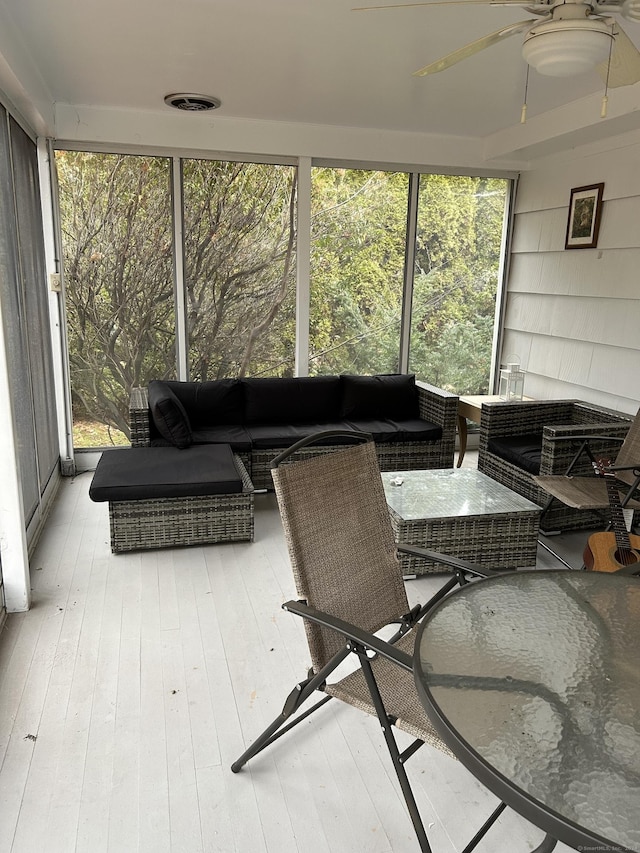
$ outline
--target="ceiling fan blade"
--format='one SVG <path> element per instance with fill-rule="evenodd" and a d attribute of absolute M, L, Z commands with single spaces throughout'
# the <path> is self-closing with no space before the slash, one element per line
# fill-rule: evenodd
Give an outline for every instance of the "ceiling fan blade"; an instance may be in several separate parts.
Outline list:
<path fill-rule="evenodd" d="M 422 7 L 440 5 L 488 5 L 491 0 L 434 0 L 434 2 L 423 2 L 404 4 L 398 4 L 362 7 L 355 7 L 350 10 L 356 12 L 381 10 Z"/>
<path fill-rule="evenodd" d="M 509 25 L 466 45 L 459 49 L 413 73 L 413 76 L 424 76 L 442 71 L 459 62 L 517 33 L 522 32 L 539 21 L 532 19 Z"/>
<path fill-rule="evenodd" d="M 613 23 L 614 43 L 611 55 L 610 69 L 606 60 L 595 67 L 604 82 L 608 82 L 608 87 L 613 88 L 630 85 L 640 81 L 640 52 L 617 22 Z"/>
<path fill-rule="evenodd" d="M 474 5 L 499 6 L 527 6 L 526 0 L 433 0 L 430 2 L 421 2 L 401 4 L 381 5 L 361 7 L 355 7 L 350 10 L 357 12 L 382 10 L 411 8 L 435 6 Z M 537 5 L 536 0 L 531 5 Z"/>

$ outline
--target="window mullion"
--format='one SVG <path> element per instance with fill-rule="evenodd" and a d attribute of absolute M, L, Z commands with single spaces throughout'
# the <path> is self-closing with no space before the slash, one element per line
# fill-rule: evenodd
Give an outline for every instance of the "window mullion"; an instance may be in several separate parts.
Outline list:
<path fill-rule="evenodd" d="M 174 245 L 174 290 L 176 333 L 176 366 L 178 379 L 186 381 L 189 377 L 187 313 L 186 308 L 186 292 L 184 270 L 184 245 L 183 241 L 184 221 L 182 171 L 182 162 L 180 158 L 172 157 L 172 182 L 173 223 Z"/>
<path fill-rule="evenodd" d="M 301 157 L 298 164 L 297 226 L 296 243 L 297 274 L 296 283 L 296 339 L 295 372 L 297 376 L 309 375 L 309 333 L 310 311 L 310 271 L 311 231 L 311 158 Z"/>
<path fill-rule="evenodd" d="M 409 178 L 405 254 L 403 294 L 401 321 L 399 363 L 399 371 L 407 374 L 409 367 L 409 360 L 413 291 L 415 262 L 419 183 L 419 173 L 410 173 Z"/>

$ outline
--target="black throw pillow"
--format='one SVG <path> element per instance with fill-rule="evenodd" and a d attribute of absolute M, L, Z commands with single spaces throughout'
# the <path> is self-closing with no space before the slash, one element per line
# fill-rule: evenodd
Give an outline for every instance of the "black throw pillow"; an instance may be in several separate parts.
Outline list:
<path fill-rule="evenodd" d="M 166 383 L 158 380 L 152 380 L 148 386 L 148 397 L 149 407 L 153 421 L 158 431 L 163 438 L 180 449 L 184 449 L 192 445 L 192 432 L 188 416 L 182 404 Z"/>

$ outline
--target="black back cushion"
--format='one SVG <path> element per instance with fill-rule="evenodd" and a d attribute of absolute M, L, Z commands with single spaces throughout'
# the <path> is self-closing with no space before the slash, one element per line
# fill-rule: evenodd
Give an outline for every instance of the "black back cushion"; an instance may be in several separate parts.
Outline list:
<path fill-rule="evenodd" d="M 192 382 L 170 381 L 166 383 L 183 404 L 188 414 L 193 430 L 200 430 L 212 426 L 235 424 L 242 424 L 244 412 L 243 387 L 240 380 L 231 378 L 198 382 Z"/>
<path fill-rule="evenodd" d="M 371 376 L 341 375 L 342 391 L 342 404 L 340 416 L 352 420 L 372 419 L 376 420 L 391 419 L 398 421 L 419 418 L 418 396 L 414 374 L 385 374 Z"/>
<path fill-rule="evenodd" d="M 278 378 L 247 378 L 242 380 L 245 388 L 245 416 L 247 424 L 296 423 L 320 423 L 338 420 L 340 401 L 340 376 L 318 376 L 312 377 Z"/>

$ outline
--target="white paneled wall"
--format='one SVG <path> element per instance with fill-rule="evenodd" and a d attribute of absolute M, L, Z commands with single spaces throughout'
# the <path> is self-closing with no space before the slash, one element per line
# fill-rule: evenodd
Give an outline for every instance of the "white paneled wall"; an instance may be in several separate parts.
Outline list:
<path fill-rule="evenodd" d="M 503 353 L 518 354 L 527 373 L 525 394 L 541 399 L 578 398 L 634 414 L 640 405 L 640 130 L 533 163 L 531 170 L 522 175 L 518 188 L 506 308 Z M 603 211 L 598 245 L 596 249 L 564 250 L 564 245 L 571 188 L 605 182 Z"/>

